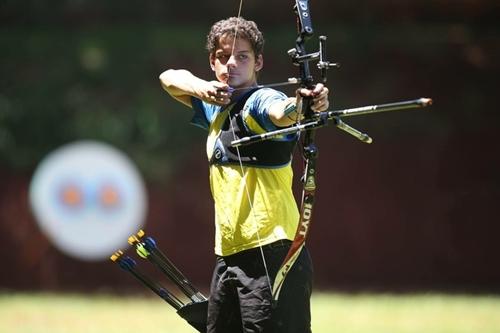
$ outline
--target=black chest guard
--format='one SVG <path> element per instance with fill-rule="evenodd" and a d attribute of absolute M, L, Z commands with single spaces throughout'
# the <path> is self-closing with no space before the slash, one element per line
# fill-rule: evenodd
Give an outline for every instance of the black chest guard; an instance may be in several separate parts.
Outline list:
<path fill-rule="evenodd" d="M 261 167 L 278 167 L 286 165 L 291 161 L 292 154 L 298 138 L 290 140 L 269 140 L 263 141 L 253 144 L 242 146 L 238 148 L 230 146 L 230 142 L 256 133 L 249 132 L 243 119 L 242 112 L 249 97 L 259 89 L 254 89 L 245 94 L 231 109 L 227 118 L 223 124 L 219 135 L 216 140 L 212 156 L 209 161 L 210 164 L 237 164 L 241 163 L 246 166 Z"/>

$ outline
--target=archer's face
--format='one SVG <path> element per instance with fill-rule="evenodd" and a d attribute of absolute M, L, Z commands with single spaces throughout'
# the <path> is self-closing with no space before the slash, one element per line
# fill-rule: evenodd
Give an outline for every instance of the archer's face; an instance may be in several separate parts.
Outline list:
<path fill-rule="evenodd" d="M 253 86 L 257 84 L 257 72 L 263 67 L 263 61 L 262 54 L 256 57 L 249 42 L 245 39 L 237 38 L 234 44 L 234 38 L 226 36 L 222 36 L 219 40 L 219 44 L 214 53 L 210 57 L 210 64 L 218 80 L 225 83 L 234 88 L 243 88 Z"/>

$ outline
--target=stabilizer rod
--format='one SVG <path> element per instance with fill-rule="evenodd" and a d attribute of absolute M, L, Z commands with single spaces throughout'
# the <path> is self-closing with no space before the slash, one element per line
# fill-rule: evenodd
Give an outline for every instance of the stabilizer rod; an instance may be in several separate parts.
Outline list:
<path fill-rule="evenodd" d="M 372 141 L 368 135 L 357 130 L 341 121 L 340 118 L 345 117 L 363 115 L 383 112 L 394 111 L 426 107 L 432 105 L 432 99 L 428 98 L 421 98 L 413 100 L 366 106 L 339 110 L 327 111 L 315 114 L 315 119 L 304 123 L 293 125 L 287 128 L 246 137 L 232 141 L 231 146 L 235 147 L 247 145 L 262 141 L 313 129 L 325 126 L 329 120 L 334 120 L 337 127 L 354 136 L 366 143 L 371 143 Z"/>

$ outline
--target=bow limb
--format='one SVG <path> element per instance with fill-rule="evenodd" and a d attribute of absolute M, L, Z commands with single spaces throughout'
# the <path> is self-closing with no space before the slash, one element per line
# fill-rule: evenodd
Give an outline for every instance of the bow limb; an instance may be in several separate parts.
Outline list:
<path fill-rule="evenodd" d="M 305 244 L 312 218 L 316 186 L 316 164 L 317 150 L 314 140 L 315 129 L 305 131 L 303 142 L 303 155 L 305 162 L 304 178 L 303 176 L 304 185 L 298 225 L 294 239 L 290 248 L 275 278 L 272 291 L 273 299 L 277 303 L 285 279 L 299 256 Z M 308 0 L 296 0 L 294 9 L 297 17 L 297 25 L 298 35 L 296 41 L 296 45 L 294 50 L 288 51 L 293 61 L 299 68 L 301 87 L 311 89 L 314 85 L 314 81 L 309 68 L 309 61 L 321 55 L 308 55 L 306 51 L 305 45 L 307 41 L 313 34 L 312 22 L 308 4 Z M 311 97 L 302 97 L 302 108 L 305 122 L 313 118 L 314 112 L 311 107 L 313 102 Z M 326 82 L 326 72 L 325 70 L 323 81 Z"/>

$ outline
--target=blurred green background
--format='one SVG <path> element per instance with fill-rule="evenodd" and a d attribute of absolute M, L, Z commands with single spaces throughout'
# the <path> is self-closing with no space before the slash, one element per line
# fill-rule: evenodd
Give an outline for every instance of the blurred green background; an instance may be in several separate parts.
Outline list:
<path fill-rule="evenodd" d="M 330 126 L 319 131 L 318 188 L 313 226 L 308 243 L 315 266 L 315 290 L 313 298 L 313 329 L 318 332 L 500 332 L 498 317 L 500 284 L 498 203 L 500 199 L 499 109 L 497 105 L 500 50 L 500 2 L 487 0 L 309 1 L 316 35 L 328 35 L 327 50 L 329 60 L 343 64 L 328 74 L 334 109 L 425 97 L 435 99 L 431 109 L 396 112 L 349 119 L 348 123 L 374 137 L 373 145 L 365 145 Z M 149 205 L 145 229 L 183 272 L 203 291 L 207 290 L 213 262 L 213 214 L 204 149 L 205 132 L 190 125 L 191 111 L 175 102 L 159 87 L 158 74 L 169 68 L 186 68 L 205 79 L 212 79 L 204 46 L 206 33 L 213 22 L 237 14 L 238 1 L 192 1 L 2 0 L 0 4 L 0 248 L 3 254 L 0 278 L 0 332 L 129 332 L 140 327 L 151 332 L 191 332 L 191 328 L 158 298 L 142 298 L 138 294 L 152 295 L 110 262 L 83 262 L 60 253 L 38 229 L 29 207 L 28 194 L 32 174 L 42 158 L 58 147 L 75 140 L 94 139 L 109 143 L 124 151 L 135 162 L 146 181 Z M 279 82 L 297 74 L 285 52 L 294 46 L 295 24 L 291 1 L 243 1 L 243 17 L 256 21 L 266 37 L 264 70 L 259 83 Z M 309 50 L 316 50 L 316 40 L 309 41 Z M 297 179 L 301 171 L 300 162 L 295 165 Z"/>
<path fill-rule="evenodd" d="M 329 126 L 319 132 L 319 184 L 314 222 L 308 244 L 315 263 L 316 288 L 350 291 L 418 291 L 427 290 L 498 293 L 500 287 L 498 202 L 500 198 L 500 156 L 498 152 L 499 112 L 497 104 L 500 49 L 499 1 L 310 1 L 316 35 L 328 35 L 327 57 L 343 66 L 328 73 L 334 108 L 343 108 L 431 96 L 436 103 L 428 110 L 407 111 L 361 117 L 346 121 L 374 137 L 373 145 L 365 145 Z M 146 230 L 157 238 L 163 249 L 198 286 L 206 289 L 210 278 L 213 256 L 212 204 L 210 198 L 204 148 L 205 132 L 188 124 L 192 113 L 162 91 L 157 76 L 167 68 L 186 68 L 204 78 L 212 79 L 204 48 L 205 36 L 212 22 L 237 14 L 237 1 L 103 1 L 89 0 L 25 1 L 3 0 L 0 4 L 0 247 L 4 253 L 0 290 L 99 291 L 138 290 L 138 285 L 109 262 L 81 262 L 60 254 L 39 231 L 30 212 L 27 194 L 32 173 L 42 158 L 61 145 L 80 139 L 98 139 L 122 149 L 138 166 L 147 183 L 149 202 Z M 259 83 L 283 81 L 297 73 L 285 52 L 294 46 L 295 24 L 291 1 L 244 1 L 243 16 L 256 21 L 266 36 L 265 67 Z M 308 49 L 316 50 L 316 41 L 311 40 Z"/>

